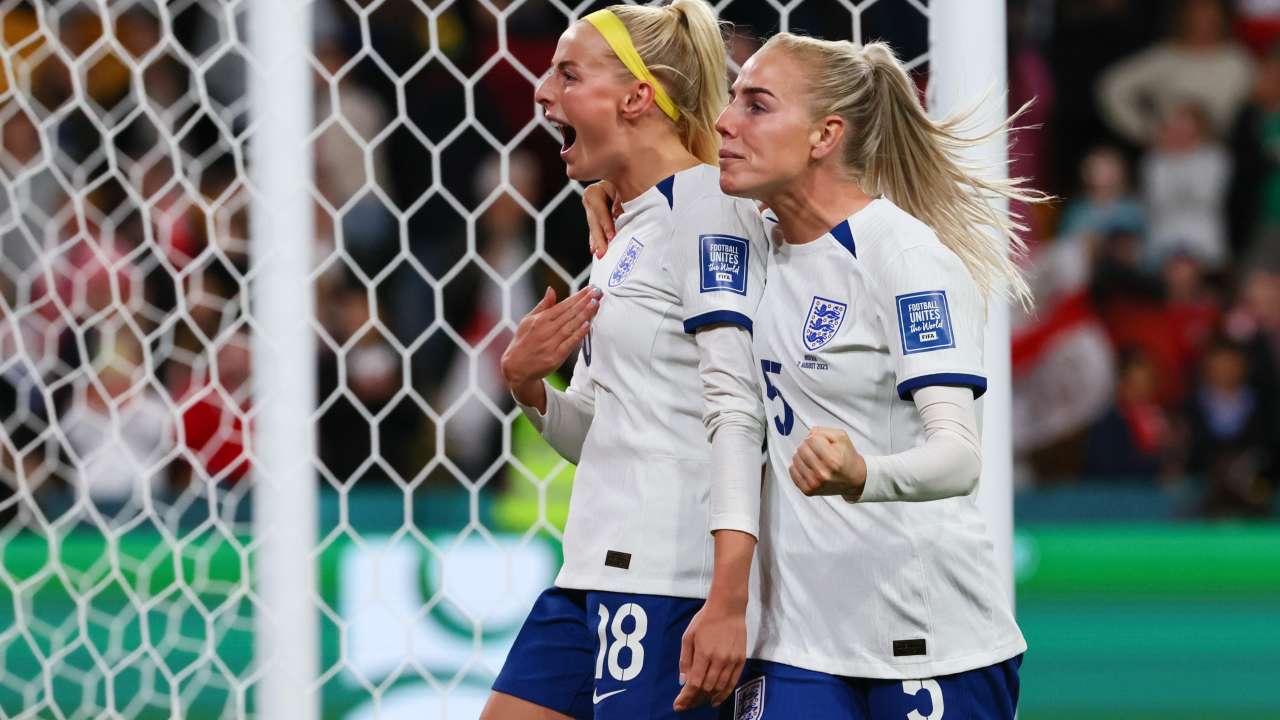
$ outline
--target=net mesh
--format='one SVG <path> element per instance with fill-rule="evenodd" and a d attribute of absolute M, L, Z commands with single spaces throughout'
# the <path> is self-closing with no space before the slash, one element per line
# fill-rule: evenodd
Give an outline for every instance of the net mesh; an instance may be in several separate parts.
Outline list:
<path fill-rule="evenodd" d="M 253 65 L 245 39 L 250 0 L 0 0 L 0 176 L 0 716 L 20 718 L 241 718 L 253 715 L 254 691 L 267 669 L 255 660 L 252 487 L 271 478 L 255 470 L 250 372 L 255 363 L 288 360 L 252 357 L 251 284 L 259 282 L 248 246 L 247 149 L 255 139 L 245 80 Z M 321 694 L 325 718 L 475 717 L 531 601 L 554 578 L 572 468 L 550 451 L 513 409 L 498 376 L 497 360 L 515 324 L 547 284 L 566 292 L 585 280 L 589 261 L 576 183 L 565 180 L 552 130 L 537 114 L 531 99 L 565 23 L 605 4 L 546 1 L 322 0 L 313 3 L 314 156 L 314 286 L 319 402 L 312 416 L 319 442 L 312 463 L 321 490 L 315 551 L 321 656 L 313 690 Z M 733 68 L 759 46 L 754 37 L 784 28 L 832 38 L 889 40 L 918 74 L 927 70 L 928 6 L 920 0 L 808 1 L 722 0 L 715 9 L 738 26 L 729 42 Z"/>

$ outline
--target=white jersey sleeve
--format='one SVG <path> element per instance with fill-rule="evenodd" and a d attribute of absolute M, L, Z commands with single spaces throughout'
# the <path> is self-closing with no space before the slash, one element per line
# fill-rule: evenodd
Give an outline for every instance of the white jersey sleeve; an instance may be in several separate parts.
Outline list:
<path fill-rule="evenodd" d="M 690 334 L 709 324 L 731 323 L 753 331 L 753 318 L 763 291 L 767 245 L 762 238 L 752 238 L 730 198 L 717 194 L 704 196 L 680 209 L 675 219 L 676 253 L 668 266 L 676 278 L 682 309 L 684 330 Z"/>
<path fill-rule="evenodd" d="M 920 414 L 926 439 L 923 444 L 892 455 L 864 457 L 867 471 L 864 489 L 859 497 L 845 499 L 856 502 L 927 501 L 965 495 L 976 489 L 981 470 L 981 441 L 977 426 L 974 398 L 966 388 L 936 386 L 920 387 L 914 394 L 914 403 Z"/>
<path fill-rule="evenodd" d="M 517 402 L 524 415 L 530 420 L 534 427 L 563 458 L 575 464 L 579 463 L 583 445 L 594 415 L 594 387 L 589 378 L 589 370 L 580 350 L 570 383 L 565 391 L 558 390 L 544 380 L 547 410 L 544 415 L 534 407 Z"/>
<path fill-rule="evenodd" d="M 763 442 L 763 407 L 757 384 L 750 335 L 765 282 L 768 242 L 757 214 L 744 211 L 744 204 L 716 192 L 685 204 L 674 219 L 675 253 L 669 268 L 678 281 L 684 331 L 696 334 L 703 399 L 703 421 L 711 447 L 710 530 L 732 529 L 757 535 L 760 491 L 758 449 Z"/>
<path fill-rule="evenodd" d="M 939 243 L 929 243 L 908 247 L 887 260 L 879 272 L 878 313 L 888 338 L 896 377 L 897 395 L 904 400 L 910 400 L 915 389 L 934 385 L 970 387 L 977 398 L 985 392 L 987 385 L 983 364 L 985 306 L 976 285 L 959 258 Z"/>
<path fill-rule="evenodd" d="M 713 326 L 698 332 L 695 337 L 699 350 L 699 375 L 701 379 L 704 403 L 703 419 L 711 444 L 712 473 L 710 495 L 710 532 L 729 528 L 758 536 L 761 477 L 760 449 L 764 439 L 763 407 L 755 381 L 754 358 L 750 336 L 744 329 L 734 326 Z"/>

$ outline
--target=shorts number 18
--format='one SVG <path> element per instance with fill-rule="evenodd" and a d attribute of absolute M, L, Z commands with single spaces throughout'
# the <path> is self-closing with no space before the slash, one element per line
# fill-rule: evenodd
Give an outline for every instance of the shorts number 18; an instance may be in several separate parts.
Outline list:
<path fill-rule="evenodd" d="M 599 647 L 595 675 L 596 679 L 602 678 L 607 655 L 609 673 L 615 680 L 622 681 L 630 680 L 638 676 L 643 668 L 644 658 L 644 649 L 641 642 L 647 631 L 647 615 L 642 607 L 634 603 L 624 603 L 613 616 L 611 627 L 609 622 L 610 610 L 601 603 L 598 608 L 599 621 L 598 628 Z M 627 618 L 634 619 L 634 626 L 630 633 L 624 632 L 623 625 Z M 623 648 L 630 650 L 630 657 L 625 666 L 620 662 Z M 609 643 L 605 633 L 607 628 L 612 629 L 613 643 Z"/>

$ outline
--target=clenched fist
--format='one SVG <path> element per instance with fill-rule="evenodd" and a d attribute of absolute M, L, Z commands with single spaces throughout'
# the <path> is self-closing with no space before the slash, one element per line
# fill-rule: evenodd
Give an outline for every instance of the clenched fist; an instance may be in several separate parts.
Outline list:
<path fill-rule="evenodd" d="M 847 500 L 856 501 L 861 495 L 866 482 L 867 468 L 864 458 L 854 447 L 845 431 L 816 426 L 798 447 L 789 469 L 791 479 L 806 496 L 829 495 L 843 495 Z"/>

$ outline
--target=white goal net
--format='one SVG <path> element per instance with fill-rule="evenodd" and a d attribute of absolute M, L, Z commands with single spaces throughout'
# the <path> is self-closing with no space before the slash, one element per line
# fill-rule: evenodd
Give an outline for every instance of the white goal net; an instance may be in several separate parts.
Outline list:
<path fill-rule="evenodd" d="M 316 442 L 307 466 L 317 490 L 314 543 L 299 561 L 313 568 L 314 586 L 296 589 L 315 612 L 316 659 L 304 685 L 325 718 L 474 718 L 532 600 L 554 577 L 572 469 L 537 439 L 502 389 L 496 363 L 514 325 L 548 284 L 563 293 L 584 281 L 589 260 L 577 184 L 565 180 L 550 127 L 539 119 L 531 96 L 566 23 L 606 4 L 540 0 L 316 0 L 309 2 L 311 91 L 308 184 L 313 317 L 301 319 L 315 347 L 304 356 L 263 352 L 258 286 L 273 283 L 250 244 L 255 204 L 254 144 L 265 121 L 252 106 L 252 15 L 260 4 L 294 0 L 0 0 L 0 606 L 0 718 L 241 718 L 258 715 L 258 693 L 278 654 L 258 640 L 264 607 L 257 568 L 262 545 L 254 530 L 292 516 L 276 503 L 255 503 L 255 485 L 274 482 L 257 428 L 270 395 L 254 397 L 254 368 L 302 368 L 315 376 L 316 406 L 303 409 Z M 929 4 L 923 0 L 720 0 L 716 10 L 734 24 L 731 59 L 741 63 L 765 34 L 788 28 L 830 38 L 888 39 L 922 80 L 928 68 Z"/>

